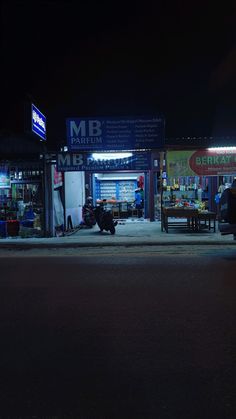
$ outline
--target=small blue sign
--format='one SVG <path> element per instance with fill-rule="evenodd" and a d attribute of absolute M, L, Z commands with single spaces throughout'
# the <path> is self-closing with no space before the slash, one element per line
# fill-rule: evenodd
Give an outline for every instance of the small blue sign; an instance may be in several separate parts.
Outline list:
<path fill-rule="evenodd" d="M 1 164 L 0 167 L 0 189 L 10 188 L 10 175 L 9 166 L 4 164 Z"/>
<path fill-rule="evenodd" d="M 143 171 L 150 170 L 151 166 L 151 155 L 147 152 L 143 153 L 139 152 L 132 153 L 132 155 L 128 157 L 110 158 L 99 158 L 101 159 L 94 158 L 92 154 L 88 153 L 64 153 L 62 152 L 57 154 L 57 170 L 62 172 L 65 171 L 98 171 L 102 172 L 122 170 L 134 170 Z"/>
<path fill-rule="evenodd" d="M 164 133 L 165 123 L 163 117 L 156 116 L 154 117 L 145 117 L 129 118 L 125 117 L 107 118 L 70 118 L 66 120 L 67 138 L 67 143 L 69 151 L 80 151 L 84 150 L 103 151 L 132 150 L 143 149 L 156 149 L 164 147 Z"/>
<path fill-rule="evenodd" d="M 45 141 L 46 139 L 46 118 L 33 103 L 31 108 L 32 124 L 32 131 L 37 135 L 43 140 Z"/>

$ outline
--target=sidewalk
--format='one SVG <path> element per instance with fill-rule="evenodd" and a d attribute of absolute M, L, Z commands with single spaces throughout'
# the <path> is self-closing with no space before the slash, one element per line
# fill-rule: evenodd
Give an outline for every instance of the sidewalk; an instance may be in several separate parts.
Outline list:
<path fill-rule="evenodd" d="M 218 230 L 218 226 L 216 226 L 216 232 L 205 229 L 198 232 L 187 231 L 180 228 L 171 228 L 168 233 L 161 231 L 161 223 L 157 221 L 155 222 L 150 222 L 147 220 L 141 221 L 135 220 L 128 220 L 120 221 L 116 228 L 116 234 L 112 235 L 108 232 L 100 232 L 97 225 L 91 229 L 80 229 L 63 237 L 43 238 L 22 238 L 18 237 L 14 238 L 0 238 L 0 248 L 17 248 L 21 249 L 38 248 L 73 247 L 117 246 L 149 246 L 181 245 L 221 245 L 225 244 L 230 245 L 236 245 L 236 242 L 231 235 L 222 236 Z"/>

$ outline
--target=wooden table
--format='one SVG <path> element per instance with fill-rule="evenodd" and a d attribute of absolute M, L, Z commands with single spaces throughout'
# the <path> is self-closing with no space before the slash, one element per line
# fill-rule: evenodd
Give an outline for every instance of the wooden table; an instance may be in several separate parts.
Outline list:
<path fill-rule="evenodd" d="M 197 209 L 191 208 L 186 207 L 186 208 L 182 207 L 178 208 L 179 207 L 163 207 L 162 210 L 161 231 L 165 230 L 167 234 L 168 233 L 169 227 L 184 227 L 189 229 L 193 231 L 198 231 L 199 225 L 198 215 L 199 213 Z M 186 222 L 169 221 L 169 218 L 176 218 L 181 219 L 179 218 L 186 220 Z"/>
<path fill-rule="evenodd" d="M 204 212 L 199 212 L 198 217 L 198 226 L 199 230 L 202 228 L 208 228 L 209 230 L 213 229 L 215 233 L 216 229 L 216 215 L 218 215 L 214 212 L 208 211 L 202 211 Z"/>
<path fill-rule="evenodd" d="M 216 218 L 217 214 L 211 211 L 207 211 L 199 212 L 198 209 L 191 208 L 185 207 L 187 208 L 179 207 L 181 208 L 175 207 L 162 207 L 162 216 L 161 225 L 162 231 L 164 230 L 168 233 L 169 227 L 184 227 L 190 229 L 194 231 L 199 231 L 203 228 L 208 228 L 208 230 L 213 229 L 214 233 L 216 230 Z M 174 221 L 169 221 L 169 218 L 181 218 L 186 220 L 186 222 Z"/>

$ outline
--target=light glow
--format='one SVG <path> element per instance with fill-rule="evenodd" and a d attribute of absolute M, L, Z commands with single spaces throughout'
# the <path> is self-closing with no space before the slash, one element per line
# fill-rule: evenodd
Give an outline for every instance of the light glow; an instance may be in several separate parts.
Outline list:
<path fill-rule="evenodd" d="M 93 153 L 92 156 L 95 160 L 111 160 L 125 158 L 131 157 L 134 154 L 130 152 L 125 152 L 127 153 Z"/>
<path fill-rule="evenodd" d="M 236 151 L 236 147 L 234 146 L 230 146 L 228 147 L 215 147 L 207 148 L 208 151 Z"/>

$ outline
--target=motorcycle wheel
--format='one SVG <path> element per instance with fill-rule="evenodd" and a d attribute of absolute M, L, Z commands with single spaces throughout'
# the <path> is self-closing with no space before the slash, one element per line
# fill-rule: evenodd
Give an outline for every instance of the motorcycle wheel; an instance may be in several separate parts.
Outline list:
<path fill-rule="evenodd" d="M 110 232 L 113 236 L 115 233 L 115 228 L 113 225 L 110 229 Z"/>

